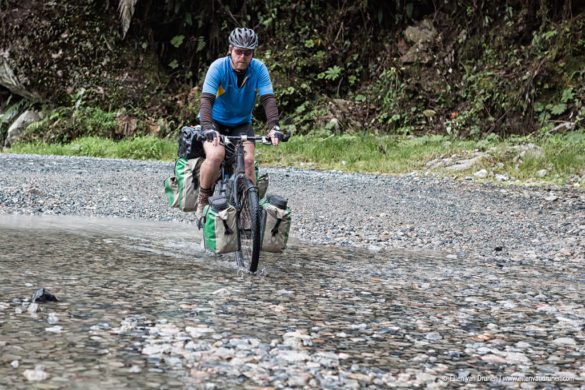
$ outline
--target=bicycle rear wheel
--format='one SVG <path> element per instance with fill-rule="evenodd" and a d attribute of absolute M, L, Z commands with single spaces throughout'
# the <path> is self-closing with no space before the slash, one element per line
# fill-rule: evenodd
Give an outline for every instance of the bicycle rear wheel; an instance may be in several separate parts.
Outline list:
<path fill-rule="evenodd" d="M 256 188 L 248 178 L 244 177 L 238 179 L 237 185 L 238 197 L 241 207 L 237 215 L 237 221 L 240 251 L 236 252 L 236 260 L 239 266 L 246 268 L 251 272 L 256 272 L 258 265 L 261 243 L 261 212 L 259 204 L 258 193 Z"/>

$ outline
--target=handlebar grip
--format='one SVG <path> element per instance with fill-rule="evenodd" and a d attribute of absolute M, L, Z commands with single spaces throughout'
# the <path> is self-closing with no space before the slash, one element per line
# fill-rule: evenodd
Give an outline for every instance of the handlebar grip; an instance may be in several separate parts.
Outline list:
<path fill-rule="evenodd" d="M 289 134 L 284 134 L 283 132 L 283 137 L 279 140 L 282 142 L 288 142 L 292 135 L 292 134 L 290 131 Z"/>
<path fill-rule="evenodd" d="M 266 136 L 264 138 L 263 136 L 263 143 L 268 144 L 266 145 L 270 145 L 272 144 L 271 139 L 270 137 Z M 282 136 L 284 137 L 280 139 L 280 142 L 288 142 L 288 141 L 290 138 L 290 136 Z M 264 141 L 265 139 L 266 141 L 265 143 Z"/>

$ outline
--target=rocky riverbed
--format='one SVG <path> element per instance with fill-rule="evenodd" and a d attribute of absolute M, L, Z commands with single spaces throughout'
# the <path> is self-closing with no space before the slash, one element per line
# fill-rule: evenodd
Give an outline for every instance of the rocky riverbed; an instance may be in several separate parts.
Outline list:
<path fill-rule="evenodd" d="M 585 332 L 584 193 L 572 190 L 492 187 L 431 177 L 392 177 L 276 169 L 270 169 L 271 192 L 287 195 L 294 214 L 292 245 L 284 255 L 263 255 L 259 276 L 239 272 L 229 257 L 212 257 L 200 250 L 192 216 L 169 208 L 162 194 L 162 180 L 172 172 L 172 164 L 98 159 L 0 155 L 0 388 L 182 388 L 205 389 L 242 388 L 503 388 L 585 388 Z M 36 304 L 30 298 L 37 287 L 46 287 L 60 301 Z"/>
<path fill-rule="evenodd" d="M 211 257 L 200 250 L 189 224 L 80 217 L 0 215 L 1 250 L 0 255 L 0 388 L 89 389 L 152 388 L 222 389 L 226 388 L 311 389 L 501 387 L 585 389 L 585 309 L 583 302 L 584 266 L 564 262 L 551 268 L 548 264 L 499 264 L 476 257 L 456 257 L 436 252 L 352 249 L 307 245 L 294 240 L 287 254 L 263 256 L 259 276 L 238 272 L 229 256 Z M 32 292 L 41 285 L 58 298 L 57 302 L 31 303 Z"/>

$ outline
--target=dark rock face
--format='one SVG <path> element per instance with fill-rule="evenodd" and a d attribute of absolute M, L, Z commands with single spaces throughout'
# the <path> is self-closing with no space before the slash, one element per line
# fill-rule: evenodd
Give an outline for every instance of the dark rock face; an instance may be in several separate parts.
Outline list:
<path fill-rule="evenodd" d="M 92 0 L 69 0 L 54 2 L 29 0 L 25 1 L 8 1 L 0 12 L 0 18 L 3 23 L 3 32 L 0 36 L 0 49 L 3 54 L 0 58 L 0 83 L 14 93 L 35 100 L 57 104 L 69 104 L 72 98 L 96 103 L 105 102 L 112 104 L 142 103 L 149 91 L 153 91 L 160 81 L 157 74 L 158 62 L 155 55 L 148 49 L 134 50 L 140 46 L 129 37 L 125 40 L 121 40 L 120 25 L 116 4 Z"/>

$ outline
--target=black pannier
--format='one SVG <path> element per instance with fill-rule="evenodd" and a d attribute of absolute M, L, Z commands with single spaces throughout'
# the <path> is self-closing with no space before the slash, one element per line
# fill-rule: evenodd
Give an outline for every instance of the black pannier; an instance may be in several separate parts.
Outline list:
<path fill-rule="evenodd" d="M 198 125 L 192 127 L 186 126 L 181 128 L 179 136 L 179 143 L 178 154 L 179 158 L 184 158 L 188 160 L 201 157 L 204 157 L 204 153 L 203 144 L 196 139 L 196 135 L 200 132 L 202 126 Z"/>

